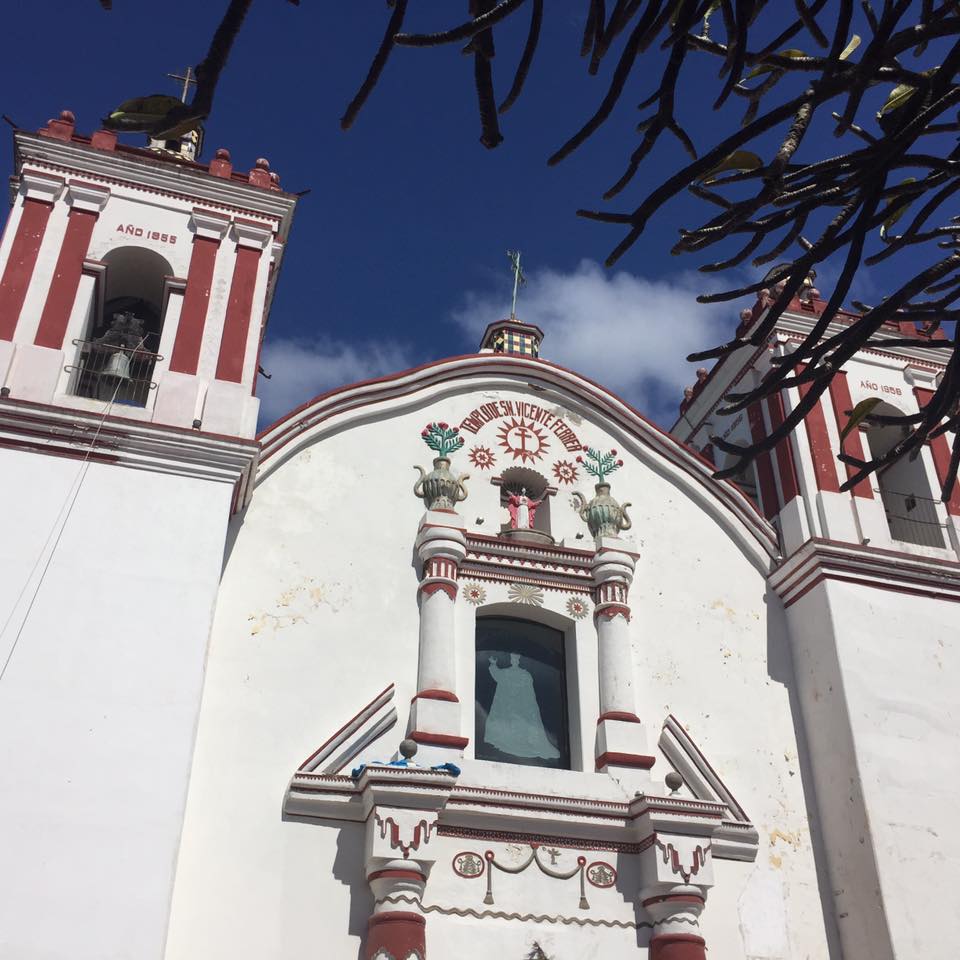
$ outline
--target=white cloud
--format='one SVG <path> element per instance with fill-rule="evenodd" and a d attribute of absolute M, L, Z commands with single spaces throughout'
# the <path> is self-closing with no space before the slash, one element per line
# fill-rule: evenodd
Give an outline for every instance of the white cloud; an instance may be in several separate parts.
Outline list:
<path fill-rule="evenodd" d="M 691 352 L 706 349 L 732 337 L 741 303 L 697 305 L 696 295 L 714 287 L 703 275 L 684 273 L 661 279 L 651 280 L 625 272 L 610 273 L 593 261 L 584 260 L 573 272 L 563 273 L 548 269 L 531 273 L 518 301 L 518 317 L 541 327 L 545 334 L 543 357 L 590 377 L 635 405 L 641 412 L 669 426 L 677 411 L 684 387 L 695 381 L 695 367 L 684 359 Z M 509 315 L 509 301 L 499 294 L 469 292 L 463 306 L 453 312 L 453 319 L 478 339 L 489 322 Z"/>
<path fill-rule="evenodd" d="M 403 346 L 390 342 L 361 342 L 352 343 L 328 340 L 312 342 L 307 340 L 283 339 L 272 341 L 268 339 L 263 348 L 261 364 L 273 379 L 260 379 L 258 391 L 261 401 L 261 425 L 272 422 L 309 399 L 332 388 L 398 371 L 411 366 Z"/>

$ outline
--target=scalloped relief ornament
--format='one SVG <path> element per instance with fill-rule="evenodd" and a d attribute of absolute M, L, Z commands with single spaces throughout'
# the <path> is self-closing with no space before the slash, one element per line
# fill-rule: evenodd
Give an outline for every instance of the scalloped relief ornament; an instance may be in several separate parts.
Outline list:
<path fill-rule="evenodd" d="M 486 599 L 486 591 L 484 587 L 476 583 L 465 583 L 461 592 L 465 600 L 472 605 L 477 606 L 482 605 Z"/>
<path fill-rule="evenodd" d="M 570 596 L 567 601 L 566 605 L 566 609 L 569 616 L 576 620 L 581 620 L 586 617 L 590 610 L 590 606 L 588 601 L 578 596 Z"/>

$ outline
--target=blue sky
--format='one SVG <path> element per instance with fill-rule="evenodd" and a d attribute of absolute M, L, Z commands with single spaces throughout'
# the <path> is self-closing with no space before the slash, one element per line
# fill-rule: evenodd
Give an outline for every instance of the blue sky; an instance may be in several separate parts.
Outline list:
<path fill-rule="evenodd" d="M 578 56 L 584 3 L 564 0 L 564 18 L 548 15 L 526 93 L 503 119 L 504 144 L 490 152 L 480 145 L 470 62 L 456 46 L 435 50 L 397 49 L 376 92 L 349 133 L 340 132 L 338 120 L 364 74 L 386 23 L 387 9 L 380 0 L 356 0 L 347 4 L 258 0 L 230 57 L 207 129 L 204 159 L 224 145 L 240 170 L 266 155 L 288 191 L 311 190 L 299 207 L 270 321 L 264 364 L 274 377 L 260 387 L 269 420 L 314 394 L 344 382 L 475 349 L 483 326 L 510 308 L 509 248 L 522 250 L 530 284 L 521 294 L 518 314 L 545 327 L 544 355 L 606 383 L 665 426 L 671 424 L 684 386 L 695 378 L 683 355 L 731 335 L 741 303 L 705 308 L 694 304 L 695 293 L 727 286 L 721 278 L 695 273 L 698 260 L 670 256 L 678 225 L 694 226 L 704 217 L 698 201 L 682 197 L 658 215 L 613 272 L 598 265 L 622 236 L 618 228 L 576 218 L 575 208 L 603 206 L 600 195 L 618 176 L 636 141 L 637 103 L 651 92 L 658 59 L 633 78 L 615 114 L 596 137 L 558 167 L 548 168 L 545 159 L 593 112 L 606 90 L 613 61 L 591 78 Z M 165 76 L 201 59 L 225 2 L 117 0 L 109 14 L 94 0 L 34 1 L 32 17 L 8 17 L 0 109 L 25 128 L 36 128 L 63 107 L 75 111 L 80 131 L 92 131 L 115 104 L 132 96 L 177 90 Z M 686 157 L 673 141 L 665 141 L 612 209 L 630 209 Z M 527 26 L 524 12 L 513 29 L 501 32 L 497 50 L 498 96 L 507 90 Z M 412 3 L 411 27 L 430 31 L 450 26 L 466 5 L 422 0 Z M 687 84 L 695 103 L 717 90 L 716 64 L 701 56 Z M 732 114 L 700 113 L 689 129 L 700 146 L 742 109 L 738 104 Z M 863 274 L 858 293 L 877 296 L 872 276 Z M 56 28 L 38 32 L 38 24 L 56 19 Z"/>

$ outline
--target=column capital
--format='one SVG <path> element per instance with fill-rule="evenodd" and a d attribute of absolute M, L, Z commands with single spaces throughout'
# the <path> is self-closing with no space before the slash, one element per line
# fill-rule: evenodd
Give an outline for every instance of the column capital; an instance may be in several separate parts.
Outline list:
<path fill-rule="evenodd" d="M 219 213 L 198 208 L 194 208 L 191 215 L 190 224 L 194 231 L 196 237 L 215 240 L 219 242 L 226 234 L 230 226 L 231 221 L 227 216 Z"/>
<path fill-rule="evenodd" d="M 633 541 L 619 538 L 602 537 L 598 539 L 596 551 L 591 565 L 594 582 L 598 585 L 611 580 L 623 581 L 629 586 L 633 578 L 636 562 L 639 557 Z"/>
<path fill-rule="evenodd" d="M 57 200 L 65 187 L 65 180 L 61 177 L 49 173 L 28 169 L 23 169 L 20 174 L 20 192 L 26 199 L 39 201 L 50 204 Z"/>
<path fill-rule="evenodd" d="M 264 250 L 272 240 L 274 234 L 271 226 L 266 223 L 239 218 L 233 221 L 232 226 L 233 237 L 238 246 L 243 246 L 260 251 Z"/>
<path fill-rule="evenodd" d="M 423 563 L 435 557 L 444 557 L 458 563 L 466 557 L 466 547 L 465 522 L 457 513 L 440 511 L 427 511 L 421 520 L 415 543 L 418 556 Z"/>
<path fill-rule="evenodd" d="M 111 195 L 110 189 L 101 185 L 72 180 L 67 184 L 66 198 L 72 209 L 76 209 L 84 212 L 99 213 L 105 206 Z"/>
<path fill-rule="evenodd" d="M 368 879 L 372 874 L 389 869 L 403 869 L 421 874 L 424 882 L 437 858 L 436 844 L 430 845 L 434 838 L 438 819 L 438 810 L 391 807 L 376 805 L 367 820 L 366 841 L 366 868 Z"/>

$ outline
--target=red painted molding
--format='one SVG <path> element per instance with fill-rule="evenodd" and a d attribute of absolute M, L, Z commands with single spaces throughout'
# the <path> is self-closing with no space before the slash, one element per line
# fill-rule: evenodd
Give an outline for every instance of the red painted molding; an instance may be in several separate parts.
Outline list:
<path fill-rule="evenodd" d="M 193 243 L 184 299 L 169 368 L 173 372 L 195 375 L 197 371 L 212 283 L 215 262 L 220 243 L 219 239 L 195 236 Z"/>
<path fill-rule="evenodd" d="M 816 482 L 818 490 L 840 493 L 834 454 L 830 442 L 822 402 L 819 398 L 814 407 L 809 411 L 804 420 L 813 463 Z M 802 383 L 798 388 L 801 399 L 805 398 L 811 388 L 811 383 Z M 797 373 L 801 373 L 805 365 L 797 366 Z"/>
<path fill-rule="evenodd" d="M 704 938 L 690 934 L 655 934 L 650 942 L 650 960 L 706 960 Z"/>
<path fill-rule="evenodd" d="M 24 201 L 21 215 L 0 284 L 0 339 L 12 340 L 33 272 L 52 207 L 51 201 L 28 198 Z"/>
<path fill-rule="evenodd" d="M 365 947 L 365 957 L 370 960 L 379 953 L 384 954 L 396 960 L 405 960 L 412 955 L 425 959 L 425 919 L 421 914 L 404 911 L 387 911 L 373 914 L 368 920 L 368 932 Z"/>
<path fill-rule="evenodd" d="M 951 456 L 951 445 L 944 433 L 929 441 L 932 456 L 939 484 L 943 486 L 948 473 Z M 948 512 L 951 516 L 960 516 L 960 481 L 954 484 L 950 499 L 944 502 Z M 934 395 L 934 391 L 914 387 L 914 394 L 921 409 L 927 405 Z"/>
<path fill-rule="evenodd" d="M 420 871 L 409 869 L 384 869 L 375 871 L 367 876 L 368 883 L 377 879 L 404 879 L 418 881 L 426 881 L 425 875 Z"/>
<path fill-rule="evenodd" d="M 766 519 L 771 520 L 779 511 L 778 497 L 771 459 L 768 451 L 764 451 L 756 457 L 756 462 L 762 510 Z M 764 439 L 767 433 L 759 402 L 754 402 L 748 406 L 748 419 L 752 440 L 755 444 Z"/>
<path fill-rule="evenodd" d="M 420 590 L 428 597 L 439 591 L 445 592 L 452 602 L 456 601 L 457 588 L 453 584 L 446 582 L 432 582 L 420 586 Z"/>
<path fill-rule="evenodd" d="M 452 692 L 443 690 L 430 688 L 416 693 L 411 700 L 412 703 L 419 699 L 426 699 L 459 703 L 458 697 Z"/>
<path fill-rule="evenodd" d="M 784 507 L 799 495 L 798 477 L 792 447 L 792 435 L 788 435 L 774 447 Z M 785 419 L 785 412 L 783 400 L 781 393 L 776 393 L 767 398 L 767 404 L 772 432 L 782 425 Z"/>
<path fill-rule="evenodd" d="M 84 260 L 88 252 L 93 230 L 98 218 L 98 213 L 73 207 L 68 214 L 66 230 L 40 320 L 34 343 L 38 346 L 61 349 L 83 270 Z"/>
<path fill-rule="evenodd" d="M 644 769 L 651 769 L 655 763 L 656 757 L 650 756 L 609 751 L 597 756 L 595 764 L 597 771 L 603 767 L 611 764 L 621 766 L 626 766 Z"/>
<path fill-rule="evenodd" d="M 465 749 L 469 743 L 469 738 L 452 735 L 426 732 L 415 730 L 408 736 L 413 740 L 419 744 L 430 745 L 460 749 Z"/>
<path fill-rule="evenodd" d="M 391 683 L 379 693 L 359 711 L 345 723 L 340 727 L 322 744 L 298 767 L 298 771 L 303 771 L 312 760 L 319 754 L 335 739 L 339 736 L 359 718 L 364 712 L 368 710 L 379 700 L 395 689 L 395 684 Z"/>
<path fill-rule="evenodd" d="M 243 366 L 251 318 L 258 268 L 262 251 L 250 247 L 237 245 L 235 263 L 221 341 L 216 374 L 216 379 L 240 383 L 243 378 Z"/>
<path fill-rule="evenodd" d="M 852 410 L 853 404 L 845 371 L 838 371 L 832 378 L 829 385 L 829 390 L 837 426 L 840 433 L 848 420 L 846 412 Z M 842 441 L 842 452 L 860 460 L 864 460 L 864 452 L 859 430 L 851 430 Z M 872 500 L 874 496 L 869 479 L 864 478 L 851 489 L 854 496 Z M 844 464 L 847 480 L 856 474 L 857 469 L 849 464 Z"/>
<path fill-rule="evenodd" d="M 700 896 L 689 894 L 673 894 L 671 895 L 658 896 L 646 899 L 641 902 L 644 907 L 658 903 L 667 902 L 705 904 L 705 899 Z"/>
<path fill-rule="evenodd" d="M 623 616 L 628 622 L 631 618 L 631 612 L 628 606 L 617 604 L 610 604 L 595 610 L 594 621 L 601 619 L 612 619 L 617 616 Z"/>
<path fill-rule="evenodd" d="M 623 711 L 606 711 L 600 715 L 597 721 L 597 725 L 606 720 L 617 720 L 635 723 L 642 723 L 635 713 Z"/>

